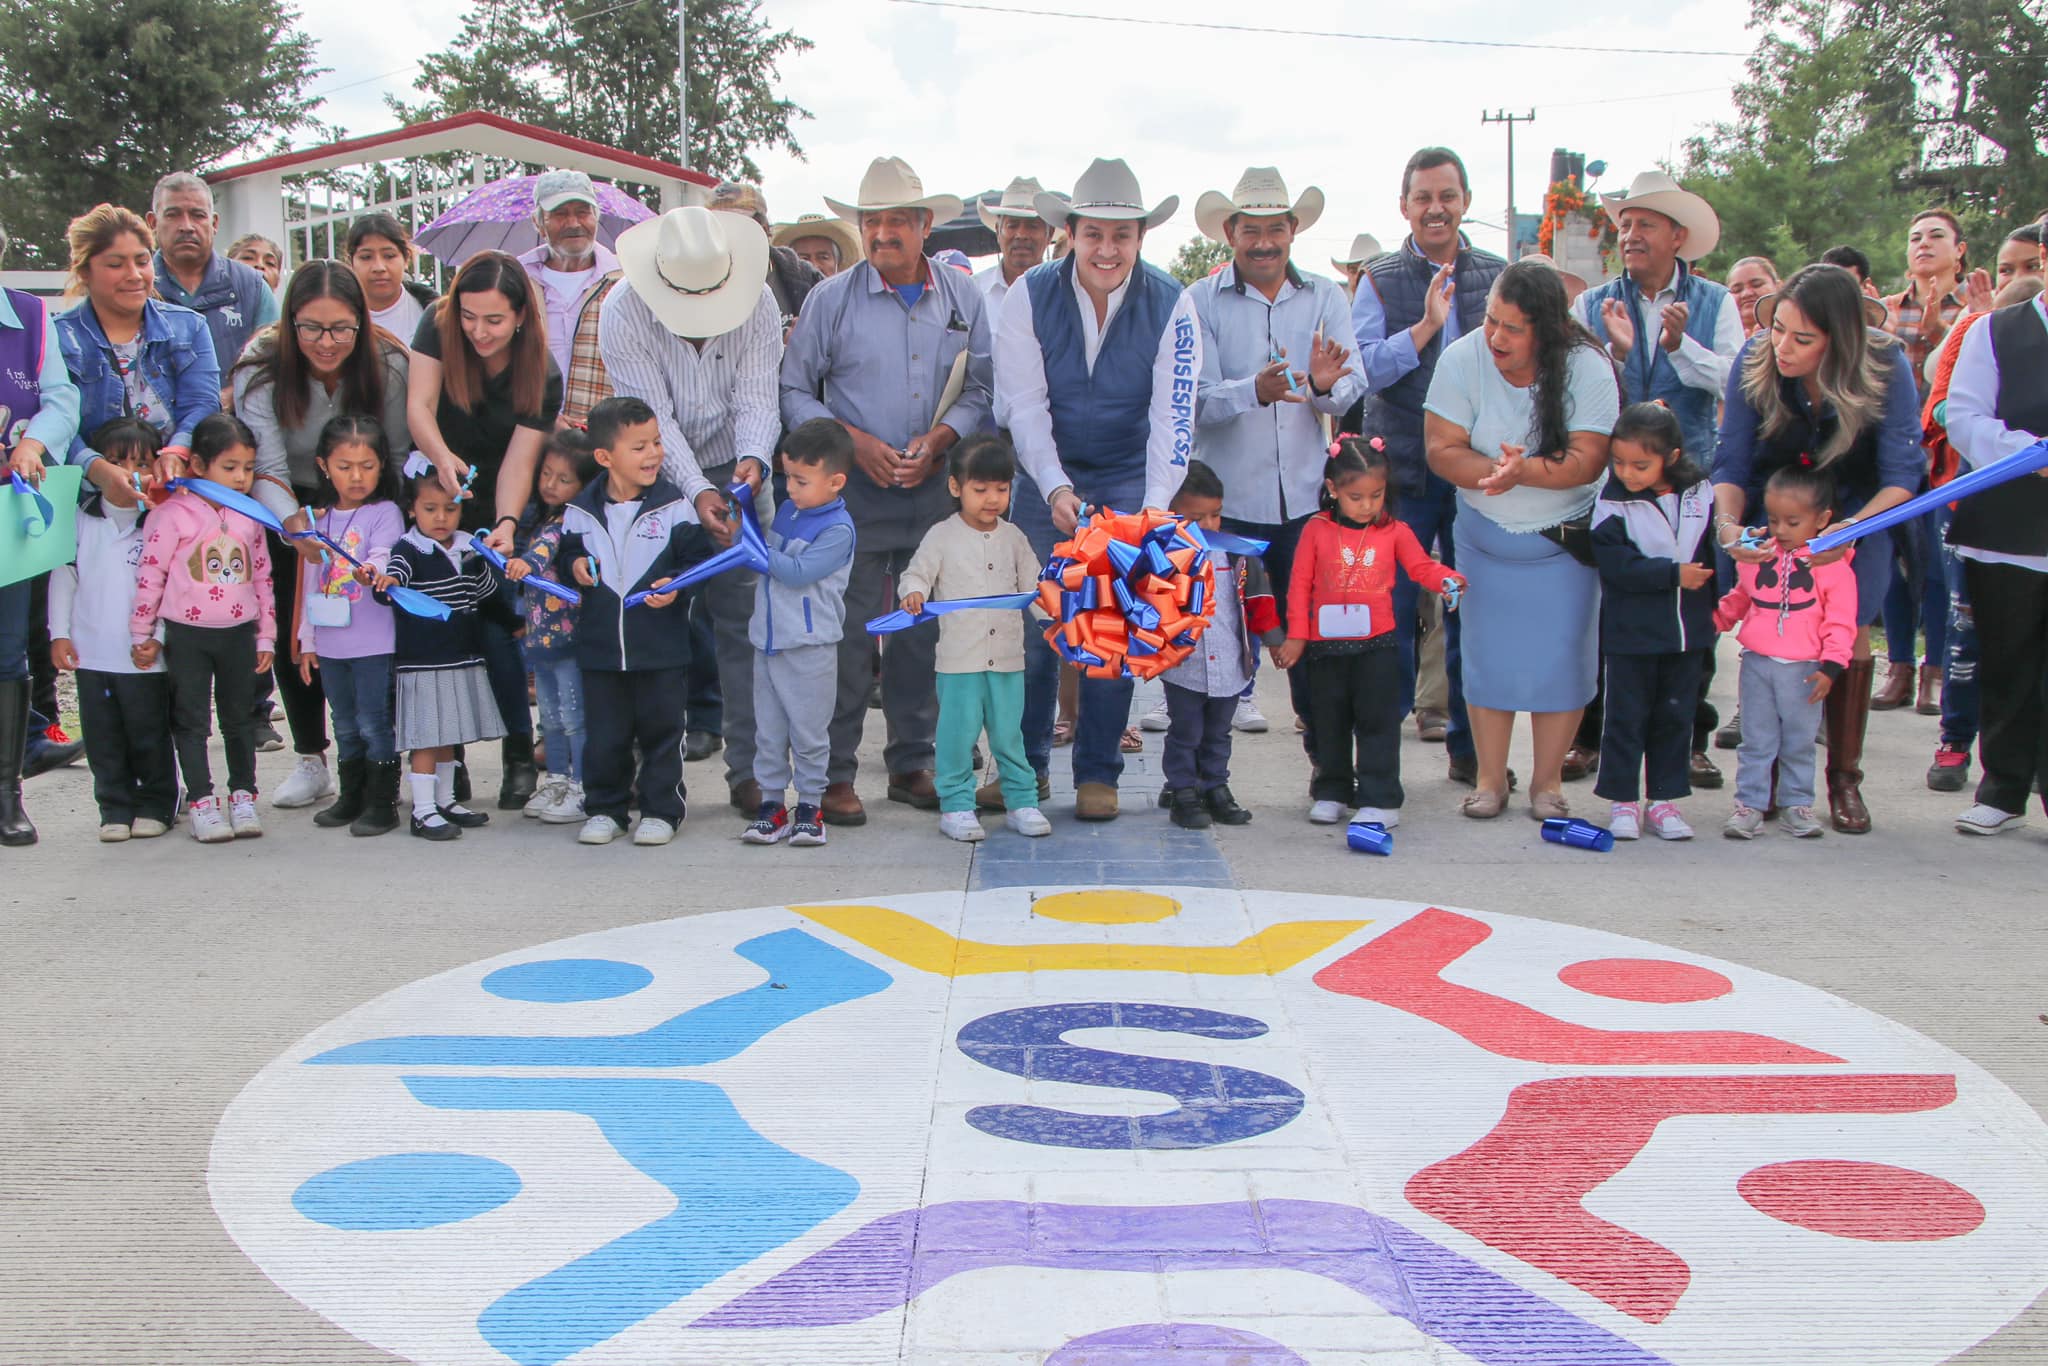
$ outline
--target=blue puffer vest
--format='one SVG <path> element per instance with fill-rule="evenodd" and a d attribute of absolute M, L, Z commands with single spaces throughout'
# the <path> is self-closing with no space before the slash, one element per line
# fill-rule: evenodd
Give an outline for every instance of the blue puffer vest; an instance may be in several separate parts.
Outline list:
<path fill-rule="evenodd" d="M 1084 498 L 1091 488 L 1144 480 L 1154 368 L 1160 342 L 1183 288 L 1170 275 L 1142 260 L 1137 266 L 1122 304 L 1104 334 L 1092 374 L 1086 363 L 1083 328 L 1073 282 L 1072 256 L 1031 269 L 1025 277 L 1048 386 L 1053 435 L 1060 462 Z M 1191 363 L 1187 383 L 1187 402 L 1192 413 L 1195 379 Z"/>
<path fill-rule="evenodd" d="M 1661 400 L 1680 420 L 1685 453 L 1701 468 L 1711 468 L 1716 450 L 1718 393 L 1684 385 L 1664 348 L 1656 341 L 1662 318 L 1648 316 L 1640 287 L 1626 274 L 1586 292 L 1586 308 L 1592 330 L 1605 348 L 1610 339 L 1601 311 L 1607 299 L 1620 299 L 1634 316 L 1638 341 L 1621 372 L 1623 404 Z M 1682 261 L 1677 263 L 1676 299 L 1691 308 L 1685 334 L 1712 351 L 1719 312 L 1729 296 L 1722 285 L 1700 278 Z"/>
<path fill-rule="evenodd" d="M 268 294 L 267 282 L 255 271 L 242 262 L 228 260 L 216 253 L 210 261 L 198 290 L 188 295 L 174 277 L 160 252 L 154 262 L 158 292 L 165 300 L 187 306 L 204 317 L 214 342 L 218 366 L 225 377 L 232 369 L 258 327 L 258 317 Z"/>
<path fill-rule="evenodd" d="M 1446 339 L 1441 331 L 1419 352 L 1420 365 L 1390 386 L 1373 394 L 1368 401 L 1364 434 L 1383 438 L 1398 493 L 1420 494 L 1435 477 L 1428 472 L 1424 446 L 1424 401 Z M 1398 250 L 1378 257 L 1367 265 L 1367 280 L 1379 297 L 1385 317 L 1385 336 L 1392 337 L 1423 319 L 1427 286 L 1438 268 L 1415 250 L 1412 237 Z M 1486 300 L 1493 283 L 1508 263 L 1501 257 L 1472 247 L 1461 237 L 1461 247 L 1456 260 L 1454 301 L 1461 337 L 1479 330 L 1484 321 Z"/>

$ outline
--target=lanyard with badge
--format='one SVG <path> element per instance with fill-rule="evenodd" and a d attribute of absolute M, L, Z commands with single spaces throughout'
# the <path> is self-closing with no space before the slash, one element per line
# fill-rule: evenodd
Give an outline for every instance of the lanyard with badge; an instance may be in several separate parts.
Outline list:
<path fill-rule="evenodd" d="M 1320 636 L 1327 640 L 1364 639 L 1373 634 L 1370 604 L 1360 603 L 1324 603 L 1318 607 L 1317 629 Z M 1364 569 L 1367 551 L 1364 542 L 1367 532 L 1362 528 L 1357 534 L 1357 545 L 1340 544 L 1340 553 L 1349 557 L 1344 561 L 1349 569 Z M 1340 538 L 1350 530 L 1339 525 Z"/>

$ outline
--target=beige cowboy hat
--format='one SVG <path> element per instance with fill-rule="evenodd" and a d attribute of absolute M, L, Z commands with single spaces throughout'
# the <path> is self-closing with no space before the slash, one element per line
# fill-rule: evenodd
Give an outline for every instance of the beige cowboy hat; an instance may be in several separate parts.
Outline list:
<path fill-rule="evenodd" d="M 1173 195 L 1147 211 L 1136 176 L 1122 159 L 1096 159 L 1077 181 L 1070 198 L 1050 192 L 1039 192 L 1034 203 L 1041 217 L 1054 228 L 1064 228 L 1070 216 L 1140 222 L 1148 229 L 1166 222 L 1178 210 L 1179 198 Z"/>
<path fill-rule="evenodd" d="M 1562 279 L 1565 285 L 1568 303 L 1573 302 L 1591 286 L 1584 276 L 1560 265 L 1550 256 L 1541 252 L 1529 251 L 1521 254 L 1518 260 L 1540 262 L 1550 266 Z"/>
<path fill-rule="evenodd" d="M 1319 219 L 1324 207 L 1324 195 L 1320 189 L 1312 186 L 1303 191 L 1298 199 L 1290 200 L 1285 182 L 1275 167 L 1252 167 L 1245 170 L 1230 196 L 1214 190 L 1205 192 L 1198 199 L 1195 210 L 1196 227 L 1206 236 L 1218 242 L 1226 241 L 1225 225 L 1230 217 L 1240 214 L 1263 217 L 1293 215 L 1297 220 L 1296 231 L 1305 231 Z"/>
<path fill-rule="evenodd" d="M 673 335 L 690 338 L 711 338 L 736 329 L 758 306 L 770 264 L 768 237 L 749 216 L 694 206 L 677 208 L 621 232 L 614 247 L 629 286 Z"/>
<path fill-rule="evenodd" d="M 1677 254 L 1690 263 L 1712 252 L 1718 243 L 1720 228 L 1718 216 L 1705 199 L 1684 189 L 1669 175 L 1659 171 L 1647 171 L 1637 175 L 1627 191 L 1602 197 L 1604 210 L 1618 228 L 1621 211 L 1631 207 L 1644 208 L 1664 215 L 1687 230 L 1687 239 Z"/>
<path fill-rule="evenodd" d="M 842 267 L 848 267 L 864 258 L 864 247 L 857 230 L 843 219 L 816 214 L 802 214 L 793 222 L 777 225 L 770 238 L 771 247 L 787 247 L 804 238 L 817 237 L 833 241 L 838 247 Z"/>
<path fill-rule="evenodd" d="M 998 231 L 1002 218 L 1039 218 L 1036 198 L 1045 191 L 1037 178 L 1017 177 L 1011 181 L 996 204 L 977 202 L 977 212 L 983 224 L 991 231 Z"/>
<path fill-rule="evenodd" d="M 1782 288 L 1775 292 L 1759 297 L 1754 307 L 1758 329 L 1767 331 L 1779 303 L 1788 296 L 1787 291 Z M 1890 321 L 1890 313 L 1883 301 L 1865 294 L 1860 294 L 1864 314 L 1868 326 L 1881 329 L 1888 328 Z"/>
<path fill-rule="evenodd" d="M 1368 233 L 1360 233 L 1355 236 L 1348 255 L 1341 258 L 1331 257 L 1332 265 L 1341 269 L 1347 266 L 1361 265 L 1383 254 L 1384 250 L 1376 237 Z"/>
<path fill-rule="evenodd" d="M 959 197 L 948 195 L 926 195 L 920 178 L 906 162 L 897 157 L 884 157 L 873 160 L 861 182 L 856 203 L 848 204 L 826 197 L 825 204 L 843 219 L 857 224 L 863 212 L 879 212 L 892 209 L 920 209 L 931 212 L 934 224 L 946 222 L 960 214 L 965 204 Z"/>

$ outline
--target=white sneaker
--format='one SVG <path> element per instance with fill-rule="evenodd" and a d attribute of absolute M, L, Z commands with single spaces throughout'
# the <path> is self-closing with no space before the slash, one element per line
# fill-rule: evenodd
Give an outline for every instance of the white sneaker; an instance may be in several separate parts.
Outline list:
<path fill-rule="evenodd" d="M 308 806 L 323 799 L 337 795 L 338 789 L 335 779 L 323 757 L 302 754 L 297 759 L 293 770 L 278 786 L 272 798 L 272 805 L 283 810 Z"/>
<path fill-rule="evenodd" d="M 1611 805 L 1610 814 L 1609 832 L 1615 840 L 1639 840 L 1641 833 L 1641 818 L 1638 804 L 1631 802 L 1618 802 Z"/>
<path fill-rule="evenodd" d="M 558 789 L 555 802 L 539 812 L 538 817 L 543 824 L 568 824 L 579 823 L 585 820 L 584 791 L 582 784 L 565 778 Z"/>
<path fill-rule="evenodd" d="M 677 827 L 663 819 L 649 816 L 641 818 L 633 833 L 633 845 L 645 847 L 657 847 L 666 845 L 676 837 Z"/>
<path fill-rule="evenodd" d="M 129 827 L 133 838 L 140 839 L 157 838 L 167 833 L 169 826 L 164 822 L 151 818 L 136 818 Z"/>
<path fill-rule="evenodd" d="M 1400 818 L 1399 809 L 1384 809 L 1368 806 L 1360 806 L 1352 816 L 1350 824 L 1379 824 L 1383 829 L 1391 830 L 1398 826 Z"/>
<path fill-rule="evenodd" d="M 1005 813 L 1005 825 L 1015 832 L 1028 837 L 1041 837 L 1050 835 L 1052 831 L 1050 822 L 1037 807 L 1029 807 Z"/>
<path fill-rule="evenodd" d="M 255 794 L 244 790 L 237 790 L 231 794 L 229 822 L 233 838 L 259 838 L 264 833 L 258 815 L 255 802 Z"/>
<path fill-rule="evenodd" d="M 1753 840 L 1763 826 L 1763 812 L 1737 804 L 1723 826 L 1724 838 L 1739 840 Z"/>
<path fill-rule="evenodd" d="M 1253 699 L 1249 697 L 1241 697 L 1237 702 L 1232 721 L 1233 729 L 1248 733 L 1264 733 L 1270 728 L 1267 718 L 1261 713 Z"/>
<path fill-rule="evenodd" d="M 233 841 L 234 834 L 221 810 L 219 799 L 213 795 L 191 802 L 189 809 L 190 829 L 195 840 L 202 843 L 223 843 Z"/>
<path fill-rule="evenodd" d="M 550 772 L 544 774 L 534 793 L 523 806 L 522 815 L 528 818 L 541 818 L 547 810 L 559 804 L 563 793 L 570 781 L 566 775 Z"/>
<path fill-rule="evenodd" d="M 1646 814 L 1646 820 L 1649 830 L 1659 839 L 1669 841 L 1682 841 L 1694 838 L 1695 832 L 1674 804 L 1667 802 L 1659 802 L 1650 806 Z"/>
<path fill-rule="evenodd" d="M 585 845 L 608 845 L 623 833 L 622 827 L 610 817 L 601 815 L 588 818 L 579 832 L 578 843 Z"/>
<path fill-rule="evenodd" d="M 939 824 L 940 832 L 950 839 L 963 842 L 976 842 L 985 839 L 986 832 L 975 813 L 971 811 L 941 813 Z"/>
<path fill-rule="evenodd" d="M 1147 732 L 1166 732 L 1170 726 L 1170 714 L 1167 701 L 1163 697 L 1153 709 L 1140 718 L 1139 728 Z"/>
<path fill-rule="evenodd" d="M 1346 818 L 1346 809 L 1344 805 L 1334 801 L 1316 801 L 1311 806 L 1308 816 L 1310 823 L 1321 825 L 1333 825 L 1343 823 Z"/>
<path fill-rule="evenodd" d="M 1961 833 L 1985 836 L 1995 835 L 2009 829 L 2017 828 L 2025 824 L 2024 813 L 2011 813 L 1980 802 L 1975 804 L 1955 819 L 1955 828 Z"/>
<path fill-rule="evenodd" d="M 98 839 L 100 843 L 116 843 L 129 841 L 132 833 L 129 825 L 114 823 L 107 823 L 99 826 Z"/>

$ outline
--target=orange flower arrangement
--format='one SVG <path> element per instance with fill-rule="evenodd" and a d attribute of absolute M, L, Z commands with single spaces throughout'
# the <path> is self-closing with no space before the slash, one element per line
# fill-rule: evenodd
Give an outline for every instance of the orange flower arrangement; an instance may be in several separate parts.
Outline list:
<path fill-rule="evenodd" d="M 1584 222 L 1588 237 L 1598 243 L 1603 262 L 1610 265 L 1617 246 L 1616 232 L 1606 215 L 1580 186 L 1566 180 L 1553 183 L 1545 192 L 1544 217 L 1538 231 L 1538 250 L 1554 258 L 1558 232 L 1575 216 Z"/>

